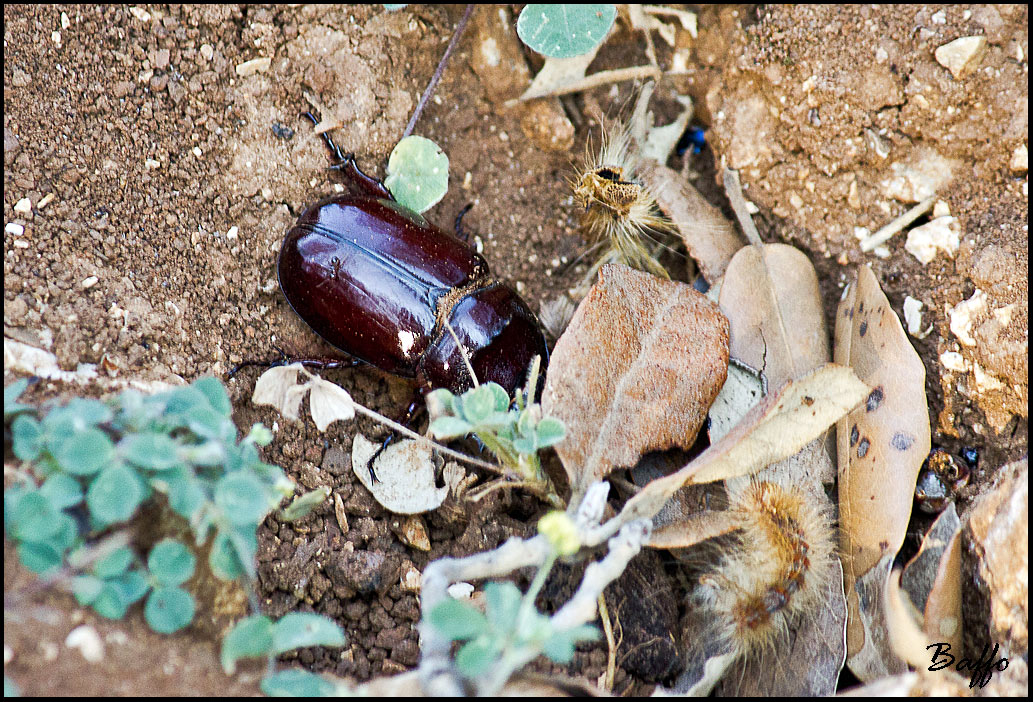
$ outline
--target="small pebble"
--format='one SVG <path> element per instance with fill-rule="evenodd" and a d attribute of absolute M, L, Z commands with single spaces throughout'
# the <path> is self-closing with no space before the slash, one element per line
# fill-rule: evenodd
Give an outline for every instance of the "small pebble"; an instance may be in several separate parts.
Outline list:
<path fill-rule="evenodd" d="M 32 207 L 30 199 L 26 197 L 21 199 L 15 204 L 13 208 L 15 212 L 26 216 L 31 214 L 32 210 Z"/>
<path fill-rule="evenodd" d="M 81 282 L 81 286 L 85 289 L 87 289 L 97 284 L 98 280 L 99 280 L 97 276 L 89 276 Z"/>
<path fill-rule="evenodd" d="M 16 237 L 21 236 L 24 232 L 24 226 L 18 223 L 10 222 L 5 227 L 5 232 L 12 235 Z"/>
<path fill-rule="evenodd" d="M 955 80 L 959 80 L 970 74 L 977 69 L 987 48 L 987 39 L 983 36 L 962 37 L 937 48 L 934 54 L 937 61 L 939 63 L 950 71 Z"/>

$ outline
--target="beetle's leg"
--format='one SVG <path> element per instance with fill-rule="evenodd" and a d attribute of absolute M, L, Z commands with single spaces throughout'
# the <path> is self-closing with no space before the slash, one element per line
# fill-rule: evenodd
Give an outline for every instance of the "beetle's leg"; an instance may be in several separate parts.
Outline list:
<path fill-rule="evenodd" d="M 416 395 L 409 405 L 399 423 L 408 428 L 418 412 L 424 405 L 422 401 L 422 394 L 417 390 Z M 397 437 L 396 433 L 392 431 L 373 455 L 367 462 L 367 467 L 370 473 L 372 482 L 379 482 L 374 469 L 374 464 L 376 460 Z"/>
<path fill-rule="evenodd" d="M 323 132 L 322 136 L 325 143 L 331 152 L 334 163 L 328 168 L 343 174 L 346 181 L 346 185 L 355 192 L 372 197 L 394 200 L 391 194 L 380 180 L 366 174 L 359 169 L 353 153 L 344 153 L 340 146 L 336 144 L 328 132 Z M 313 112 L 309 111 L 300 115 L 311 120 L 315 126 L 321 121 Z"/>
<path fill-rule="evenodd" d="M 455 233 L 458 238 L 465 242 L 469 242 L 469 232 L 463 227 L 462 222 L 464 217 L 473 206 L 473 203 L 469 203 L 459 211 L 455 219 L 454 228 Z"/>
<path fill-rule="evenodd" d="M 280 357 L 271 361 L 250 360 L 242 362 L 233 368 L 227 375 L 227 380 L 231 379 L 241 370 L 246 367 L 257 366 L 267 368 L 289 365 L 295 363 L 300 363 L 305 366 L 325 370 L 329 370 L 341 368 L 351 368 L 365 363 L 361 360 L 353 358 L 340 359 L 328 358 L 303 358 L 289 356 L 280 349 L 276 349 L 280 352 Z"/>

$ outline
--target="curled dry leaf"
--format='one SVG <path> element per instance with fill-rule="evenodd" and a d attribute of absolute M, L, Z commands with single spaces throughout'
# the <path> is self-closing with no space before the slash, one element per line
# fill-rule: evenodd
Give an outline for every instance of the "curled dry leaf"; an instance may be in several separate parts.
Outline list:
<path fill-rule="evenodd" d="M 644 452 L 673 447 L 690 448 L 709 408 L 725 379 L 727 367 L 727 322 L 710 301 L 685 284 L 665 280 L 618 265 L 606 265 L 554 350 L 542 400 L 544 414 L 561 419 L 567 427 L 567 438 L 556 447 L 572 485 L 572 503 L 577 503 L 588 486 L 604 477 L 617 466 L 633 466 Z"/>
<path fill-rule="evenodd" d="M 849 365 L 871 389 L 864 403 L 837 425 L 837 445 L 839 480 L 840 536 L 847 598 L 850 609 L 848 632 L 849 666 L 860 679 L 866 681 L 880 674 L 899 672 L 899 666 L 884 667 L 878 660 L 891 661 L 895 658 L 889 649 L 879 650 L 878 642 L 886 640 L 882 633 L 866 630 L 865 621 L 878 628 L 883 618 L 877 609 L 866 612 L 862 619 L 860 606 L 880 607 L 882 588 L 878 582 L 867 583 L 875 596 L 870 599 L 859 598 L 855 583 L 888 556 L 892 559 L 901 546 L 909 522 L 915 484 L 922 463 L 930 448 L 930 433 L 925 388 L 925 369 L 869 267 L 861 266 L 857 281 L 847 289 L 836 313 L 835 362 Z M 854 657 L 867 646 L 863 661 Z"/>
<path fill-rule="evenodd" d="M 656 162 L 643 162 L 637 175 L 653 194 L 659 207 L 676 225 L 690 257 L 696 261 L 705 279 L 712 284 L 722 276 L 736 252 L 746 244 L 732 222 L 727 219 L 678 173 Z"/>
<path fill-rule="evenodd" d="M 923 627 L 929 643 L 948 642 L 955 651 L 962 649 L 961 577 L 960 542 L 961 524 L 953 502 L 936 520 L 924 538 L 919 551 L 904 569 L 901 582 L 911 601 L 923 614 Z"/>
<path fill-rule="evenodd" d="M 674 492 L 683 485 L 704 483 L 752 474 L 764 467 L 792 455 L 819 436 L 833 423 L 862 401 L 868 393 L 868 387 L 857 379 L 850 369 L 834 364 L 828 364 L 801 378 L 788 383 L 777 392 L 771 393 L 748 412 L 738 424 L 719 441 L 713 444 L 696 459 L 674 474 L 653 481 L 627 502 L 614 524 L 624 524 L 639 518 L 652 518 Z"/>
<path fill-rule="evenodd" d="M 359 433 L 354 438 L 352 452 L 352 469 L 356 476 L 382 506 L 396 514 L 415 514 L 430 511 L 441 505 L 448 493 L 448 486 L 435 487 L 435 469 L 430 448 L 418 442 L 410 440 L 397 441 L 386 449 L 376 461 L 377 482 L 372 481 L 367 465 L 378 447 Z"/>
<path fill-rule="evenodd" d="M 350 420 L 354 418 L 355 412 L 351 396 L 340 387 L 317 376 L 310 375 L 299 363 L 286 366 L 273 367 L 263 373 L 256 382 L 251 401 L 258 405 L 271 405 L 287 418 L 294 420 L 299 418 L 300 405 L 306 393 L 310 392 L 310 411 L 318 429 L 322 432 L 335 420 Z M 303 374 L 308 379 L 299 384 L 299 374 Z"/>

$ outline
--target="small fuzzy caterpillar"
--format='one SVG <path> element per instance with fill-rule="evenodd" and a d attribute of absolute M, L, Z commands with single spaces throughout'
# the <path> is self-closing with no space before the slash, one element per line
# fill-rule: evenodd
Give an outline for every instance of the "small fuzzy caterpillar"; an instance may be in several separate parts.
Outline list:
<path fill-rule="evenodd" d="M 659 211 L 654 194 L 635 178 L 639 159 L 628 127 L 618 122 L 604 131 L 601 148 L 597 154 L 587 150 L 584 164 L 571 183 L 575 198 L 584 209 L 584 225 L 593 236 L 607 244 L 601 262 L 617 261 L 667 279 L 669 273 L 655 260 L 655 233 L 673 232 L 676 228 L 672 222 Z"/>
<path fill-rule="evenodd" d="M 694 596 L 710 631 L 711 640 L 717 639 L 724 650 L 746 657 L 771 649 L 793 629 L 799 617 L 821 605 L 820 597 L 835 565 L 834 531 L 827 508 L 795 486 L 778 482 L 752 479 L 729 485 L 730 510 L 734 510 L 741 527 L 738 543 L 732 548 L 724 549 L 716 567 L 700 577 Z"/>

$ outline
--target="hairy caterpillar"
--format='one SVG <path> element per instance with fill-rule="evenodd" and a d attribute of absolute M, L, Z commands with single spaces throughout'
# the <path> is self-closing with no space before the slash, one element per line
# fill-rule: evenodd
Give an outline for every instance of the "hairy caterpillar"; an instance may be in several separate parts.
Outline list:
<path fill-rule="evenodd" d="M 597 155 L 587 149 L 583 167 L 570 182 L 575 198 L 584 209 L 583 223 L 590 234 L 607 247 L 595 269 L 603 263 L 616 261 L 664 278 L 669 278 L 667 271 L 655 259 L 654 233 L 671 233 L 677 228 L 658 208 L 655 196 L 648 187 L 636 180 L 636 171 L 639 159 L 628 127 L 618 122 L 603 130 L 602 145 Z"/>
<path fill-rule="evenodd" d="M 701 576 L 693 598 L 703 612 L 711 642 L 716 641 L 722 650 L 744 657 L 750 657 L 772 648 L 780 639 L 785 640 L 802 615 L 820 606 L 820 599 L 835 566 L 834 529 L 825 505 L 795 486 L 767 480 L 747 479 L 729 482 L 729 509 L 733 510 L 741 527 L 739 538 L 733 548 L 723 550 L 716 566 Z"/>

